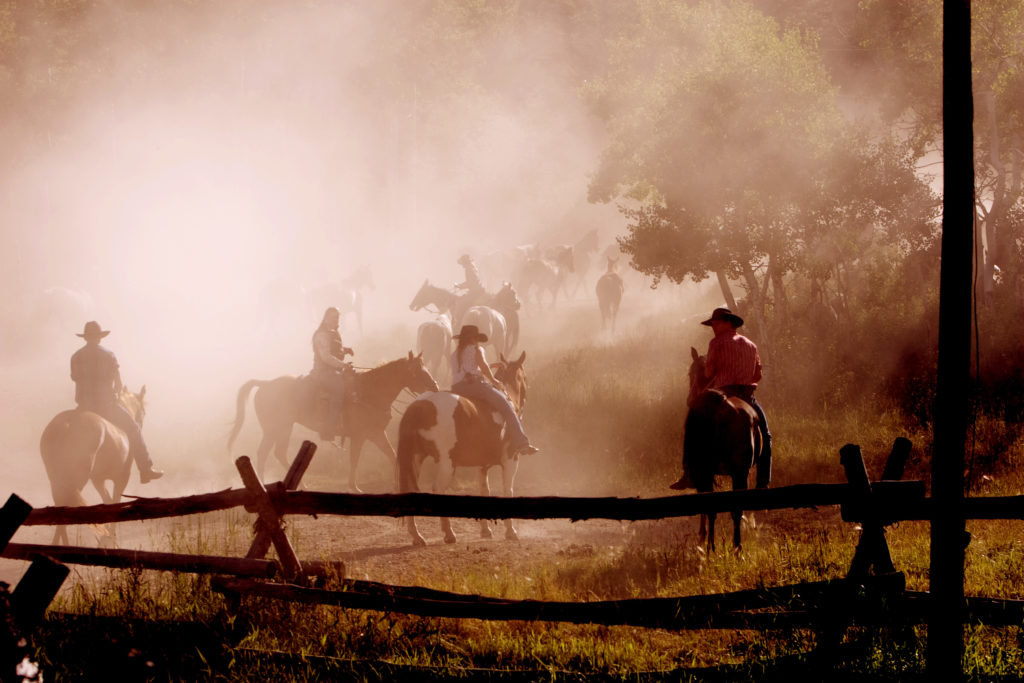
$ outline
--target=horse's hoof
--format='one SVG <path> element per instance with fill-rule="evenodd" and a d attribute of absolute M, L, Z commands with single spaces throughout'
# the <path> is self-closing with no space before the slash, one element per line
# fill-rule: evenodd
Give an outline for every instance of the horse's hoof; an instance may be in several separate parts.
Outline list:
<path fill-rule="evenodd" d="M 486 528 L 481 530 L 481 538 L 485 539 L 489 539 L 493 538 L 493 533 L 490 528 Z"/>
<path fill-rule="evenodd" d="M 452 544 L 456 543 L 456 536 L 453 534 L 449 535 L 445 535 L 444 542 L 447 544 Z"/>
<path fill-rule="evenodd" d="M 424 547 L 427 545 L 425 539 L 421 536 L 417 536 L 413 537 L 413 545 L 417 547 Z"/>
<path fill-rule="evenodd" d="M 511 541 L 520 541 L 519 537 L 517 533 L 514 529 L 511 529 L 506 532 L 505 539 Z"/>
<path fill-rule="evenodd" d="M 364 492 L 362 489 L 354 484 L 350 484 L 349 487 L 351 493 L 358 494 L 363 494 Z"/>

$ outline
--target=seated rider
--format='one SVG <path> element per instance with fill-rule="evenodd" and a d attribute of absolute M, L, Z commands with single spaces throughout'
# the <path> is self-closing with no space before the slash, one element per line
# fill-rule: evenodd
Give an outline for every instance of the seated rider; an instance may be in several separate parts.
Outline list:
<path fill-rule="evenodd" d="M 451 358 L 451 366 L 453 370 L 453 379 L 452 392 L 474 401 L 479 401 L 500 414 L 504 418 L 507 432 L 510 436 L 513 454 L 527 455 L 536 453 L 540 450 L 530 444 L 514 407 L 507 396 L 501 389 L 501 384 L 493 375 L 486 361 L 482 344 L 489 338 L 473 325 L 465 325 L 454 338 L 458 340 L 458 345 Z"/>
<path fill-rule="evenodd" d="M 472 306 L 482 303 L 487 295 L 476 266 L 469 254 L 463 254 L 458 260 L 458 264 L 463 266 L 465 274 L 464 282 L 455 284 L 454 287 L 459 290 L 465 290 L 465 293 L 460 296 L 456 304 L 458 310 L 454 312 L 456 322 L 460 319 L 462 314 Z"/>
<path fill-rule="evenodd" d="M 767 488 L 771 474 L 771 437 L 763 409 L 753 395 L 762 376 L 762 366 L 756 344 L 736 330 L 744 324 L 743 319 L 726 308 L 716 308 L 710 318 L 700 323 L 711 327 L 715 335 L 709 344 L 705 367 L 705 376 L 710 380 L 706 389 L 717 389 L 727 396 L 740 398 L 751 406 L 759 418 L 762 446 L 757 462 L 756 488 Z M 689 473 L 688 463 L 683 462 L 684 473 L 680 480 L 670 486 L 674 489 L 694 488 Z"/>
<path fill-rule="evenodd" d="M 70 361 L 71 377 L 75 384 L 75 398 L 78 408 L 96 413 L 123 431 L 128 438 L 130 455 L 135 462 L 140 473 L 140 480 L 143 484 L 163 476 L 163 471 L 155 470 L 139 426 L 131 414 L 120 402 L 118 397 L 123 387 L 118 362 L 114 353 L 99 344 L 100 340 L 110 334 L 95 321 L 85 323 L 83 333 L 75 335 L 84 338 L 86 344 L 73 354 Z"/>
<path fill-rule="evenodd" d="M 343 345 L 339 330 L 340 310 L 335 307 L 330 307 L 325 310 L 321 323 L 312 337 L 312 343 L 314 355 L 313 368 L 310 374 L 317 386 L 328 392 L 329 397 L 327 417 L 320 432 L 321 438 L 330 440 L 343 433 L 342 416 L 349 375 L 352 371 L 351 364 L 344 361 L 344 356 L 354 354 L 352 349 Z"/>

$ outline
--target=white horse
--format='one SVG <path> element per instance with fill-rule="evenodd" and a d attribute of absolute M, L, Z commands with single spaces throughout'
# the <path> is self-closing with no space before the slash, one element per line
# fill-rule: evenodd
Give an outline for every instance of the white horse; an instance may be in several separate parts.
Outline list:
<path fill-rule="evenodd" d="M 461 321 L 461 326 L 470 325 L 475 325 L 479 331 L 488 337 L 488 344 L 493 346 L 495 351 L 499 356 L 511 352 L 507 347 L 507 327 L 505 317 L 495 309 L 488 306 L 473 306 L 467 310 Z"/>
<path fill-rule="evenodd" d="M 417 330 L 417 341 L 416 345 L 417 353 L 422 354 L 425 365 L 435 379 L 448 379 L 451 373 L 449 356 L 453 334 L 451 316 L 450 312 L 444 312 L 432 320 L 421 323 Z"/>

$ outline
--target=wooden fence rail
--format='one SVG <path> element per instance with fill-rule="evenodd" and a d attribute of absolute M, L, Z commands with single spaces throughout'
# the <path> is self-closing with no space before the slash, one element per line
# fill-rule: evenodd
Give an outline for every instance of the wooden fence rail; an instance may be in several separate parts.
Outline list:
<path fill-rule="evenodd" d="M 749 511 L 810 508 L 851 505 L 856 499 L 856 491 L 847 484 L 803 484 L 769 489 L 690 494 L 650 498 L 520 497 L 506 498 L 471 495 L 446 495 L 427 493 L 390 494 L 355 494 L 286 490 L 276 483 L 264 487 L 278 514 L 366 516 L 438 516 L 496 519 L 503 518 L 530 519 L 563 518 L 572 520 L 599 519 L 634 521 L 728 512 L 737 508 Z M 252 509 L 258 498 L 246 489 L 230 489 L 221 492 L 173 499 L 141 499 L 130 502 L 82 507 L 51 507 L 35 509 L 29 515 L 24 525 L 95 524 L 146 520 L 218 511 L 243 506 Z M 898 510 L 915 514 L 898 519 L 924 519 L 917 507 L 928 505 L 924 483 L 917 481 L 883 481 L 872 484 L 872 505 L 881 506 L 886 512 Z M 860 521 L 858 507 L 852 506 L 845 521 Z M 1024 497 L 1017 497 L 1015 503 L 1024 515 Z"/>

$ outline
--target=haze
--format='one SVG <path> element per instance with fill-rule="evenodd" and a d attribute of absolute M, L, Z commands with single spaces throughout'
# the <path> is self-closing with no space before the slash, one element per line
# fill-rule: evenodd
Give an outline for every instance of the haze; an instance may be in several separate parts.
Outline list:
<path fill-rule="evenodd" d="M 586 204 L 587 175 L 594 168 L 599 147 L 572 80 L 558 67 L 564 36 L 538 25 L 535 44 L 497 45 L 491 55 L 468 55 L 458 68 L 486 69 L 491 87 L 487 93 L 464 92 L 424 64 L 395 61 L 418 23 L 429 40 L 428 16 L 417 14 L 418 4 L 397 1 L 368 3 L 259 3 L 248 12 L 215 5 L 168 9 L 111 3 L 75 19 L 75 30 L 93 38 L 76 61 L 55 65 L 44 48 L 60 25 L 36 26 L 22 56 L 20 78 L 64 88 L 40 87 L 41 97 L 20 102 L 0 116 L 7 174 L 0 190 L 5 333 L 0 352 L 8 419 L 0 445 L 20 468 L 10 487 L 36 506 L 50 503 L 37 451 L 37 437 L 49 416 L 74 404 L 67 364 L 85 320 L 94 319 L 113 332 L 103 343 L 117 353 L 128 387 L 147 386 L 151 404 L 145 430 L 158 465 L 168 470 L 221 455 L 238 385 L 249 378 L 306 372 L 310 363 L 309 338 L 321 315 L 305 292 L 369 267 L 377 288 L 367 296 L 364 338 L 349 318 L 344 333 L 361 365 L 373 365 L 413 347 L 415 327 L 425 316 L 408 311 L 408 304 L 424 278 L 447 287 L 463 278 L 456 257 L 529 243 L 573 242 L 593 227 L 600 231 L 603 250 L 624 222 L 614 209 Z M 103 66 L 91 74 L 66 72 L 96 64 Z M 443 119 L 422 114 L 428 100 Z"/>

